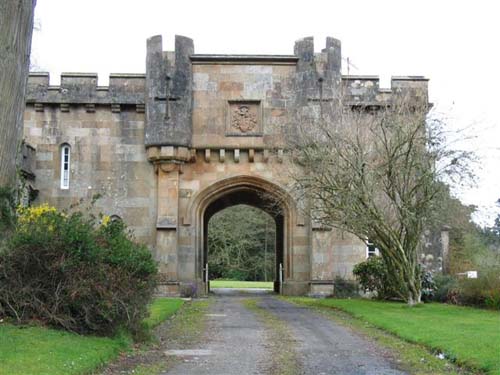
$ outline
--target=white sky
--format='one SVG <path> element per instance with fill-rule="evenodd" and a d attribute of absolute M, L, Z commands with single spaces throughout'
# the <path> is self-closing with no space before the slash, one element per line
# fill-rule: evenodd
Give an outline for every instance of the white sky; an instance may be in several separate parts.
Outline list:
<path fill-rule="evenodd" d="M 352 64 L 350 74 L 381 75 L 381 86 L 388 88 L 390 75 L 424 75 L 430 78 L 430 97 L 436 109 L 447 117 L 450 129 L 467 129 L 465 137 L 475 136 L 462 143 L 481 157 L 477 186 L 456 191 L 464 203 L 477 205 L 480 209 L 475 221 L 489 224 L 498 211 L 493 203 L 500 198 L 500 106 L 500 4 L 493 0 L 459 1 L 436 0 L 402 1 L 358 1 L 310 0 L 306 1 L 276 0 L 227 1 L 219 0 L 173 0 L 38 0 L 35 17 L 39 28 L 33 39 L 33 60 L 38 69 L 51 72 L 51 84 L 58 84 L 60 72 L 98 72 L 100 85 L 107 85 L 109 73 L 144 73 L 146 37 L 163 34 L 164 50 L 173 50 L 174 34 L 184 35 L 194 39 L 196 53 L 249 54 L 292 54 L 294 41 L 305 36 L 314 36 L 317 51 L 324 47 L 326 35 L 341 39 L 343 58 L 349 57 Z"/>

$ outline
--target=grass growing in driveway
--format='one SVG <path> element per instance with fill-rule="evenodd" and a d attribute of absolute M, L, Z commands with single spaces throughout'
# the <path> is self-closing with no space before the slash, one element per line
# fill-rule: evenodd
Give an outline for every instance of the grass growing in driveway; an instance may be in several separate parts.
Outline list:
<path fill-rule="evenodd" d="M 153 351 L 137 353 L 141 358 L 137 361 L 133 367 L 123 366 L 117 368 L 116 374 L 120 374 L 124 373 L 138 375 L 157 375 L 165 372 L 181 360 L 179 357 L 159 355 L 156 352 L 169 348 L 170 349 L 174 348 L 179 349 L 190 348 L 202 341 L 204 337 L 203 332 L 205 331 L 207 319 L 206 315 L 209 310 L 211 299 L 207 300 L 196 300 L 183 304 L 181 312 L 173 317 L 168 326 L 160 327 L 159 337 L 161 342 L 160 347 L 152 348 Z"/>
<path fill-rule="evenodd" d="M 257 314 L 257 316 L 266 326 L 266 347 L 271 353 L 272 362 L 268 366 L 266 373 L 273 375 L 296 375 L 301 373 L 298 359 L 296 351 L 296 343 L 285 322 L 280 319 L 276 316 L 265 309 L 260 307 L 257 299 L 245 299 L 242 302 L 245 307 Z"/>
<path fill-rule="evenodd" d="M 243 289 L 250 288 L 269 289 L 273 289 L 273 282 L 253 281 L 244 281 L 222 280 L 210 280 L 210 288 L 226 288 Z"/>
<path fill-rule="evenodd" d="M 182 305 L 184 301 L 178 298 L 156 298 L 153 302 L 150 307 L 150 316 L 144 320 L 145 326 L 149 328 L 153 328 L 173 315 Z"/>
<path fill-rule="evenodd" d="M 490 374 L 500 374 L 500 316 L 499 312 L 441 304 L 426 304 L 411 308 L 407 304 L 354 299 L 326 299 L 292 298 L 291 301 L 307 305 L 339 309 L 370 323 L 377 327 L 394 334 L 408 341 L 424 345 L 432 350 L 442 352 L 445 356 L 458 364 L 484 371 Z"/>
<path fill-rule="evenodd" d="M 112 338 L 78 335 L 63 331 L 34 326 L 19 326 L 0 322 L 0 375 L 60 375 L 85 374 L 90 372 L 114 358 L 121 352 L 130 348 L 132 341 L 128 335 L 122 334 Z M 146 327 L 151 327 L 172 314 L 182 305 L 182 299 L 156 299 L 151 307 L 152 315 L 145 321 Z"/>

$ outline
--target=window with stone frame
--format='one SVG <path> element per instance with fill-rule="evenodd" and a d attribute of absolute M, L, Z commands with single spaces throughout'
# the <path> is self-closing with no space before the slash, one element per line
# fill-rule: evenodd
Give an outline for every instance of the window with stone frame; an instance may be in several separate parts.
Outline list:
<path fill-rule="evenodd" d="M 378 256 L 379 254 L 379 250 L 375 245 L 373 242 L 368 239 L 366 242 L 366 257 L 369 258 L 373 256 Z"/>
<path fill-rule="evenodd" d="M 64 143 L 61 147 L 61 160 L 60 183 L 60 188 L 63 189 L 69 189 L 70 179 L 70 166 L 71 150 L 69 145 Z"/>

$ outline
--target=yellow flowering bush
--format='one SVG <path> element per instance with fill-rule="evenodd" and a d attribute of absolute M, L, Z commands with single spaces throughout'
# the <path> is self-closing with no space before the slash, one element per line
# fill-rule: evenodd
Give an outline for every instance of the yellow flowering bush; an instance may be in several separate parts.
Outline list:
<path fill-rule="evenodd" d="M 17 225 L 0 254 L 0 316 L 9 316 L 23 322 L 34 320 L 75 332 L 113 335 L 122 326 L 133 332 L 140 331 L 142 319 L 147 315 L 147 306 L 153 295 L 156 285 L 157 265 L 147 247 L 133 242 L 124 223 L 120 221 L 114 221 L 107 215 L 93 215 L 72 209 L 66 214 L 47 204 L 38 206 L 17 208 Z"/>
<path fill-rule="evenodd" d="M 111 221 L 111 217 L 107 215 L 103 215 L 101 221 L 101 225 L 105 227 L 108 226 Z"/>
<path fill-rule="evenodd" d="M 19 221 L 24 222 L 30 222 L 34 221 L 40 217 L 47 213 L 57 213 L 57 208 L 50 206 L 46 203 L 38 206 L 31 206 L 27 207 L 19 206 L 17 211 L 19 216 Z"/>

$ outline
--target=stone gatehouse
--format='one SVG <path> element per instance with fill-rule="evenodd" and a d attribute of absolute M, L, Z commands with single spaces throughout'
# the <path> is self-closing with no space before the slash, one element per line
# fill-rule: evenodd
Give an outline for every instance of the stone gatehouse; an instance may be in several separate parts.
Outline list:
<path fill-rule="evenodd" d="M 163 51 L 161 35 L 147 40 L 146 74 L 110 74 L 109 86 L 98 86 L 96 73 L 62 73 L 60 86 L 50 86 L 48 73 L 32 73 L 29 78 L 24 133 L 26 141 L 36 149 L 36 187 L 39 192 L 37 201 L 64 207 L 98 193 L 104 196 L 96 203 L 102 212 L 120 217 L 133 229 L 136 239 L 149 245 L 160 265 L 162 280 L 160 292 L 167 295 L 198 295 L 206 292 L 204 266 L 207 262 L 207 225 L 211 216 L 222 209 L 237 204 L 247 204 L 267 210 L 275 219 L 277 229 L 276 266 L 283 269 L 282 283 L 276 279 L 276 289 L 286 294 L 332 294 L 335 277 L 351 278 L 352 266 L 367 257 L 367 245 L 347 234 L 318 227 L 309 221 L 304 203 L 295 201 L 289 192 L 290 185 L 284 137 L 293 120 L 292 111 L 308 111 L 316 101 L 341 92 L 349 106 L 386 106 L 396 95 L 405 94 L 427 99 L 427 80 L 421 77 L 392 77 L 391 89 L 380 89 L 377 76 L 341 76 L 341 42 L 329 37 L 322 52 L 315 53 L 313 38 L 305 38 L 296 42 L 293 55 L 195 55 L 192 39 L 180 36 L 175 37 L 175 51 Z M 279 202 L 279 210 L 269 208 L 269 199 Z"/>

